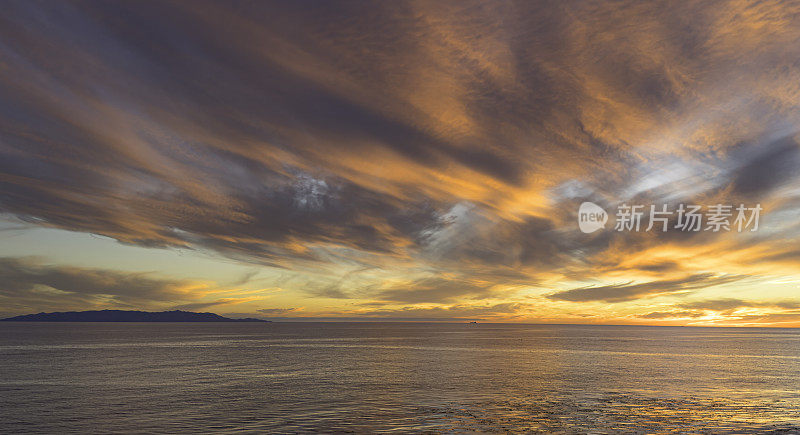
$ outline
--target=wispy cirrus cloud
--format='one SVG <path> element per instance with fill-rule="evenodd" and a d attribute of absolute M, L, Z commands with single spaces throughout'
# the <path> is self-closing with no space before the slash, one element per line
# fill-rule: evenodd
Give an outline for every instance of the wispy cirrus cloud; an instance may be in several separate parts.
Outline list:
<path fill-rule="evenodd" d="M 59 311 L 95 308 L 112 308 L 145 309 L 174 307 L 193 310 L 215 306 L 245 302 L 252 299 L 226 298 L 204 302 L 204 296 L 222 290 L 207 282 L 179 279 L 172 279 L 150 273 L 137 273 L 112 270 L 51 265 L 34 258 L 13 258 L 5 257 L 0 259 L 0 298 L 4 312 L 10 313 L 43 310 Z"/>
<path fill-rule="evenodd" d="M 794 325 L 800 318 L 800 302 L 793 300 L 759 301 L 755 300 L 746 300 L 731 298 L 704 300 L 675 304 L 675 310 L 665 311 L 656 311 L 636 316 L 642 319 L 698 319 L 709 318 L 712 322 L 720 324 L 756 324 L 760 323 L 787 324 Z"/>
<path fill-rule="evenodd" d="M 546 296 L 552 300 L 558 300 L 574 302 L 583 302 L 602 301 L 610 303 L 615 303 L 667 294 L 684 293 L 689 291 L 733 282 L 745 278 L 741 276 L 718 276 L 706 273 L 692 275 L 677 279 L 659 280 L 641 283 L 628 283 L 589 287 L 578 288 L 557 292 Z"/>

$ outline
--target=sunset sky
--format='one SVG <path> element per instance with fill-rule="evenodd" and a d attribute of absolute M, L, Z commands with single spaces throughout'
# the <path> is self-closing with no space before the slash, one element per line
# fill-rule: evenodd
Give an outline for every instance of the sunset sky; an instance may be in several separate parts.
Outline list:
<path fill-rule="evenodd" d="M 800 5 L 796 2 L 695 1 L 671 2 L 392 1 L 40 2 L 3 2 L 0 35 L 0 317 L 37 312 L 101 309 L 186 310 L 265 318 L 408 319 L 621 324 L 800 326 Z M 621 204 L 761 204 L 760 226 L 756 232 L 613 231 L 614 211 Z M 587 235 L 578 229 L 577 210 L 583 201 L 598 203 L 613 216 L 607 228 Z"/>

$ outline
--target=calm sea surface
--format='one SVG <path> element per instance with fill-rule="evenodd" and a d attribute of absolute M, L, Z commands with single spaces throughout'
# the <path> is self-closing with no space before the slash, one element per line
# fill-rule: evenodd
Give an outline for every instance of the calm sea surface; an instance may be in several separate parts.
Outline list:
<path fill-rule="evenodd" d="M 668 432 L 796 432 L 800 426 L 800 329 L 682 328 L 403 323 L 255 323 L 238 324 L 0 323 L 0 433 L 258 432 L 564 432 L 569 433 Z"/>

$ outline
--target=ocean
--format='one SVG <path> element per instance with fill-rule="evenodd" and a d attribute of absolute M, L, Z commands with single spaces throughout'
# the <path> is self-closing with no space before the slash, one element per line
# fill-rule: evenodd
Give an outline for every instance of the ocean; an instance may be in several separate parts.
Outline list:
<path fill-rule="evenodd" d="M 783 329 L 426 323 L 286 323 L 0 323 L 0 433 L 383 433 L 540 432 L 545 433 L 800 432 L 800 329 Z"/>

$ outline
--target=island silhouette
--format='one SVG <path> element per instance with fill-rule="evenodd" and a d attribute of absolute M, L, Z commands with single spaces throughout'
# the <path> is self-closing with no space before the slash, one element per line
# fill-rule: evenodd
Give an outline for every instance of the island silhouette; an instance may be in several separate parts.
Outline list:
<path fill-rule="evenodd" d="M 246 318 L 236 319 L 224 317 L 214 313 L 204 313 L 190 312 L 178 310 L 158 312 L 150 312 L 130 310 L 99 310 L 95 311 L 61 312 L 43 313 L 23 315 L 2 319 L 0 321 L 41 322 L 270 322 L 266 320 L 252 318 Z"/>

